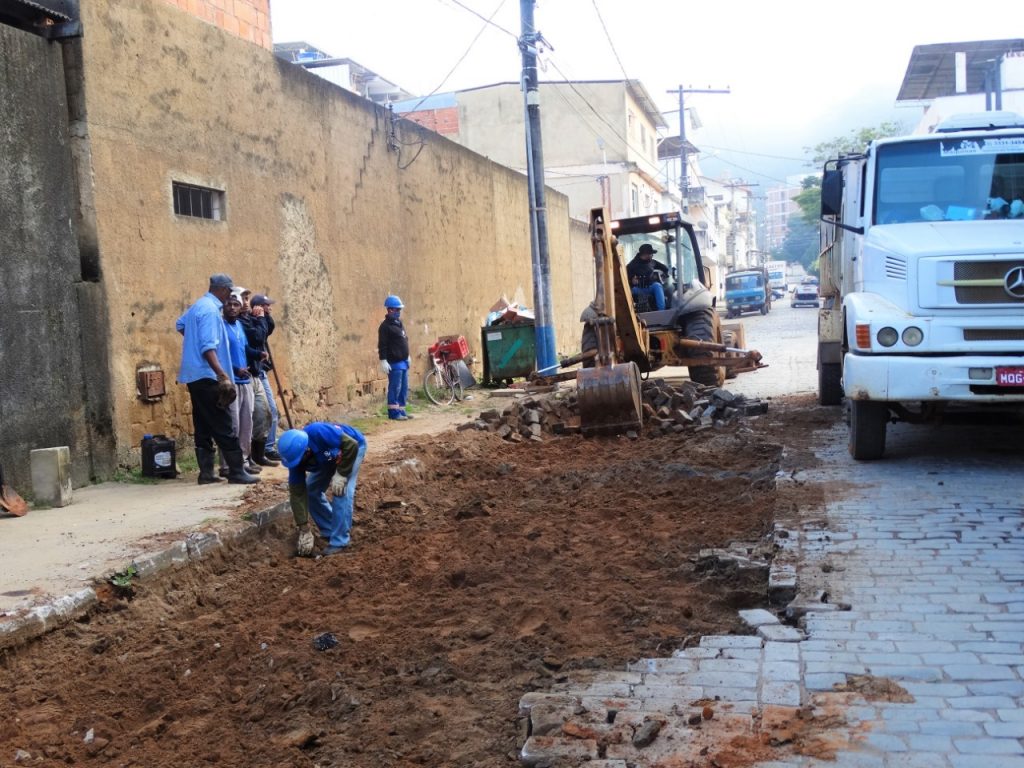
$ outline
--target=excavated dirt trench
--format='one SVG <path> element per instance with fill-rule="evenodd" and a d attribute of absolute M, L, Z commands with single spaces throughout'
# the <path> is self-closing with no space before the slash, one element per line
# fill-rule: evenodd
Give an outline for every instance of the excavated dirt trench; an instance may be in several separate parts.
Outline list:
<path fill-rule="evenodd" d="M 516 704 L 525 691 L 542 690 L 574 668 L 619 668 L 631 658 L 669 653 L 704 634 L 741 631 L 735 611 L 764 604 L 766 588 L 761 575 L 696 575 L 693 560 L 699 548 L 762 538 L 771 528 L 781 447 L 744 427 L 642 440 L 565 438 L 512 445 L 491 434 L 470 432 L 410 438 L 388 455 L 365 464 L 358 493 L 353 552 L 317 561 L 292 558 L 288 530 L 137 588 L 134 600 L 110 597 L 93 617 L 2 657 L 0 674 L 0 764 L 73 764 L 135 766 L 514 766 L 523 735 Z M 329 631 L 337 646 L 317 651 L 313 638 Z"/>

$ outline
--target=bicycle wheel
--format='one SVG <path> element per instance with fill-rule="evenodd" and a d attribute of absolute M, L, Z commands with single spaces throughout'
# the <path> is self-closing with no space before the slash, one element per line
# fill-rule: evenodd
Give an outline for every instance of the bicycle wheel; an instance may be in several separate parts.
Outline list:
<path fill-rule="evenodd" d="M 463 398 L 463 386 L 459 372 L 455 364 L 448 363 L 446 367 L 447 373 L 447 378 L 453 395 L 453 399 L 461 402 Z"/>
<path fill-rule="evenodd" d="M 453 402 L 455 395 L 453 389 L 449 386 L 445 380 L 445 374 L 441 368 L 435 367 L 427 372 L 424 381 L 424 391 L 428 399 L 432 402 L 438 405 L 445 405 Z"/>

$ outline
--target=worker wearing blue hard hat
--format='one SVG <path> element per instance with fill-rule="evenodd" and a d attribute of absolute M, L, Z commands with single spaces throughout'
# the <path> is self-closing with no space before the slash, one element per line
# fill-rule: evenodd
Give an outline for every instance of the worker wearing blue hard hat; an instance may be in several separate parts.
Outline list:
<path fill-rule="evenodd" d="M 295 523 L 298 529 L 297 554 L 306 557 L 313 553 L 313 535 L 308 525 L 310 515 L 328 545 L 320 554 L 327 556 L 344 552 L 350 544 L 356 480 L 367 449 L 366 439 L 359 431 L 348 425 L 323 422 L 314 422 L 302 428 L 285 431 L 277 442 L 283 465 L 289 469 L 288 483 L 290 503 Z M 328 491 L 333 498 L 328 500 Z"/>
<path fill-rule="evenodd" d="M 388 295 L 384 302 L 386 315 L 378 330 L 378 352 L 381 370 L 388 378 L 387 406 L 389 420 L 405 420 L 411 418 L 406 409 L 408 393 L 408 376 L 411 363 L 408 338 L 401 319 L 401 312 L 405 305 L 397 295 Z"/>

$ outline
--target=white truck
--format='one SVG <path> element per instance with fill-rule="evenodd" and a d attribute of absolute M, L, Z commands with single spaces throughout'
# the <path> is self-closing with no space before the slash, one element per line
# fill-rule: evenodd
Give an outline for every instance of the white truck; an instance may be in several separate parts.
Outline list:
<path fill-rule="evenodd" d="M 818 344 L 819 401 L 826 406 L 849 402 L 849 451 L 856 460 L 878 459 L 884 454 L 887 423 L 891 421 L 926 422 L 940 420 L 949 411 L 991 409 L 1024 411 L 1024 117 L 1004 111 L 952 117 L 929 134 L 877 139 L 863 154 L 844 156 L 826 163 L 822 182 L 821 275 Z"/>
<path fill-rule="evenodd" d="M 787 287 L 786 269 L 787 265 L 785 261 L 767 261 L 764 266 L 767 272 L 773 298 L 781 299 L 786 295 Z"/>

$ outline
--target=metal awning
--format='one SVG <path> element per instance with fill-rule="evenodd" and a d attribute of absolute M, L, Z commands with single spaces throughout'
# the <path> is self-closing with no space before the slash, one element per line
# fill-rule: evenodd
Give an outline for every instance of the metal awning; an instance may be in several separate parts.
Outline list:
<path fill-rule="evenodd" d="M 697 154 L 701 151 L 687 139 L 680 139 L 679 135 L 663 137 L 659 142 L 658 147 L 658 159 L 661 160 L 678 158 L 680 155 L 680 145 L 682 140 L 683 146 L 688 154 Z"/>
<path fill-rule="evenodd" d="M 966 93 L 985 93 L 985 74 L 990 62 L 1011 51 L 1024 51 L 1024 39 L 996 40 L 920 45 L 914 47 L 896 102 L 929 100 L 956 94 L 955 54 L 964 53 L 966 57 Z"/>
<path fill-rule="evenodd" d="M 0 23 L 52 40 L 59 40 L 77 37 L 82 35 L 79 7 L 79 0 L 0 0 Z"/>

